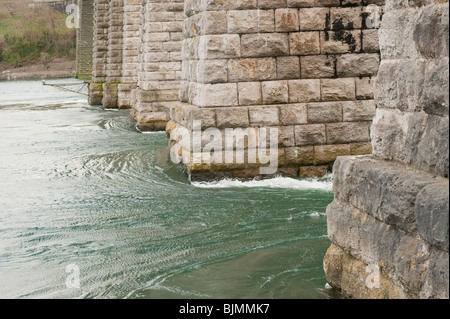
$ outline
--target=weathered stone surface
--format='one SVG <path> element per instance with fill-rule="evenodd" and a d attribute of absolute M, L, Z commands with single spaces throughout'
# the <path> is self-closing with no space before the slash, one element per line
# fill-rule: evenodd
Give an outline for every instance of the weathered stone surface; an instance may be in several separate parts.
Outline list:
<path fill-rule="evenodd" d="M 298 9 L 282 8 L 275 10 L 275 22 L 276 32 L 289 32 L 298 31 L 299 29 L 299 15 Z"/>
<path fill-rule="evenodd" d="M 327 15 L 329 15 L 329 8 L 316 7 L 318 8 L 303 8 L 299 10 L 300 26 L 300 31 L 305 31 L 324 30 L 327 25 Z"/>
<path fill-rule="evenodd" d="M 269 106 L 265 107 L 249 107 L 250 124 L 258 126 L 277 125 L 279 124 L 279 115 L 278 108 L 276 107 L 272 107 Z"/>
<path fill-rule="evenodd" d="M 322 177 L 329 173 L 329 170 L 327 165 L 323 166 L 312 165 L 310 166 L 301 166 L 299 170 L 299 176 L 303 178 L 313 178 Z"/>
<path fill-rule="evenodd" d="M 356 91 L 356 99 L 359 100 L 366 100 L 370 99 L 370 100 L 374 99 L 373 88 L 373 79 L 370 77 L 360 77 L 362 78 L 357 78 L 355 79 Z"/>
<path fill-rule="evenodd" d="M 95 82 L 89 84 L 89 94 L 88 103 L 91 105 L 100 105 L 102 104 L 103 92 L 103 84 L 101 83 Z"/>
<path fill-rule="evenodd" d="M 276 65 L 277 73 L 277 78 L 280 79 L 296 79 L 300 78 L 300 61 L 299 57 L 295 56 L 288 56 L 284 57 L 277 57 L 277 67 Z"/>
<path fill-rule="evenodd" d="M 325 123 L 359 122 L 368 119 L 369 108 L 362 104 L 360 108 L 347 106 L 345 110 L 341 101 L 371 100 L 371 88 L 359 76 L 367 73 L 349 71 L 345 64 L 371 68 L 372 64 L 360 62 L 368 56 L 357 57 L 362 42 L 362 9 L 364 4 L 348 0 L 341 3 L 331 0 L 214 0 L 208 1 L 158 0 L 146 1 L 96 0 L 98 4 L 95 38 L 96 80 L 108 84 L 107 90 L 92 90 L 92 101 L 97 93 L 109 107 L 132 107 L 131 113 L 142 125 L 137 124 L 140 129 L 159 129 L 164 121 L 172 120 L 188 131 L 193 129 L 194 121 L 201 118 L 201 129 L 235 127 L 258 129 L 267 125 L 279 128 L 280 164 L 290 174 L 298 174 L 300 164 L 303 168 L 299 170 L 307 175 L 322 172 L 326 164 L 314 169 L 314 146 L 328 143 Z M 208 170 L 233 170 L 235 175 L 248 176 L 250 167 L 207 165 L 198 164 L 187 169 L 193 172 Z M 367 152 L 367 144 L 350 139 L 343 144 L 348 153 Z M 294 167 L 286 164 L 285 148 L 289 148 Z M 304 156 L 293 156 L 293 150 L 301 149 L 306 152 Z M 178 100 L 188 103 L 178 106 Z M 376 50 L 366 53 L 377 54 Z M 339 146 L 331 145 L 330 150 Z M 250 169 L 259 168 L 256 164 Z"/>
<path fill-rule="evenodd" d="M 366 30 L 362 30 L 362 42 L 361 46 L 363 51 L 369 53 L 375 52 L 379 52 L 380 51 L 378 35 L 378 29 L 368 29 Z"/>
<path fill-rule="evenodd" d="M 321 79 L 321 83 L 322 101 L 332 101 L 355 100 L 355 78 L 338 78 L 336 79 Z"/>
<path fill-rule="evenodd" d="M 360 142 L 358 143 L 351 143 L 350 146 L 350 154 L 353 155 L 365 155 L 372 154 L 372 143 L 370 142 Z"/>
<path fill-rule="evenodd" d="M 406 235 L 395 227 L 391 227 L 366 214 L 353 206 L 344 204 L 336 200 L 328 207 L 327 216 L 329 227 L 329 235 L 334 243 L 325 257 L 324 262 L 327 279 L 332 282 L 333 286 L 343 290 L 344 294 L 358 298 L 417 298 L 420 294 L 429 293 L 429 288 L 423 284 L 423 279 L 428 273 L 431 281 L 436 281 L 430 285 L 441 286 L 433 293 L 448 297 L 448 284 L 442 284 L 442 279 L 436 280 L 435 274 L 439 272 L 434 266 L 431 272 L 427 262 L 432 256 L 428 251 L 426 244 L 419 237 Z M 362 269 L 348 267 L 348 258 L 357 261 Z M 378 279 L 371 282 L 369 276 L 376 270 L 380 275 Z M 445 254 L 438 253 L 436 261 L 445 260 Z M 371 295 L 378 289 L 384 290 L 382 294 Z M 359 280 L 352 283 L 347 280 L 346 276 Z M 369 286 L 377 282 L 379 288 Z M 341 269 L 348 272 L 341 274 Z M 366 272 L 365 276 L 361 276 L 362 272 Z"/>
<path fill-rule="evenodd" d="M 448 271 L 449 211 L 448 180 L 448 2 L 429 0 L 416 3 L 388 0 L 379 35 L 382 60 L 375 83 L 375 100 L 378 106 L 371 132 L 374 156 L 339 157 L 334 165 L 334 184 L 335 200 L 327 209 L 329 235 L 334 245 L 324 260 L 327 279 L 346 294 L 358 298 L 449 298 Z M 368 119 L 370 114 L 374 112 L 374 103 L 371 99 L 368 78 L 356 79 L 356 98 L 365 101 L 344 102 L 344 121 Z M 365 266 L 374 266 L 386 280 L 380 282 L 383 293 L 374 295 L 367 292 L 367 282 L 359 276 Z M 338 74 L 355 72 L 350 67 L 360 65 L 357 70 L 374 71 L 376 63 L 372 66 L 361 56 L 347 54 L 340 56 L 349 58 L 348 63 L 343 60 L 337 62 Z M 377 46 L 364 39 L 367 34 L 375 33 L 375 30 L 362 30 L 362 49 L 366 52 L 376 52 Z M 337 124 L 327 124 L 327 139 L 340 129 L 330 127 Z M 358 114 L 357 103 L 365 103 L 366 111 Z M 359 146 L 364 147 L 365 143 L 355 143 L 351 153 Z M 374 58 L 375 54 L 364 56 Z M 347 130 L 342 128 L 341 136 Z"/>
<path fill-rule="evenodd" d="M 199 62 L 197 65 L 198 69 L 198 74 L 197 81 L 201 83 L 223 83 L 228 81 L 228 77 L 227 60 L 204 60 Z"/>
<path fill-rule="evenodd" d="M 289 38 L 290 46 L 290 55 L 305 55 L 320 54 L 320 43 L 319 32 L 301 32 L 297 33 L 291 33 Z"/>
<path fill-rule="evenodd" d="M 324 270 L 327 276 L 327 281 L 334 289 L 340 290 L 341 288 L 343 267 L 344 265 L 343 260 L 345 252 L 339 247 L 334 244 L 332 244 L 328 249 L 324 258 L 323 264 L 324 266 Z"/>
<path fill-rule="evenodd" d="M 247 33 L 270 32 L 274 32 L 275 27 L 274 20 L 274 10 L 237 10 L 235 11 L 229 11 L 227 15 L 228 33 L 237 33 L 242 34 Z"/>
<path fill-rule="evenodd" d="M 355 77 L 376 75 L 379 65 L 379 55 L 375 53 L 376 54 L 347 54 L 338 56 L 336 65 L 337 75 L 341 77 Z"/>
<path fill-rule="evenodd" d="M 289 103 L 300 103 L 309 102 L 320 101 L 320 80 L 288 80 L 289 92 Z"/>
<path fill-rule="evenodd" d="M 259 82 L 240 82 L 239 84 L 238 82 L 239 104 L 242 105 L 255 105 L 262 104 L 262 98 L 261 83 Z"/>
<path fill-rule="evenodd" d="M 335 76 L 335 70 L 336 60 L 335 56 L 329 55 L 313 55 L 309 56 L 301 56 L 301 74 L 302 78 L 330 78 Z"/>
<path fill-rule="evenodd" d="M 353 29 L 360 29 L 362 26 L 362 7 L 337 7 L 330 9 L 330 21 L 332 30 Z"/>
<path fill-rule="evenodd" d="M 447 253 L 437 250 L 436 250 L 431 253 L 429 264 L 425 276 L 424 281 L 423 288 L 419 296 L 422 298 L 433 299 L 449 299 L 449 256 L 447 251 Z"/>
<path fill-rule="evenodd" d="M 287 165 L 292 164 L 300 165 L 303 166 L 314 165 L 314 148 L 311 146 L 307 146 L 305 147 L 286 147 L 285 150 L 285 160 Z"/>
<path fill-rule="evenodd" d="M 425 114 L 424 112 L 417 113 L 407 112 L 402 112 L 395 110 L 377 109 L 372 128 L 372 137 L 374 141 L 374 153 L 381 158 L 400 161 L 406 164 L 411 164 L 421 169 L 434 172 L 442 176 L 448 176 L 448 118 Z"/>
<path fill-rule="evenodd" d="M 205 84 L 199 85 L 198 90 L 195 96 L 192 101 L 193 104 L 201 107 L 222 106 L 234 106 L 238 105 L 237 83 L 221 83 L 217 84 Z"/>
<path fill-rule="evenodd" d="M 299 125 L 295 126 L 295 140 L 297 146 L 318 145 L 326 143 L 326 139 L 325 124 L 309 124 L 307 125 Z"/>
<path fill-rule="evenodd" d="M 323 102 L 321 103 L 307 103 L 308 113 L 308 123 L 324 123 L 343 122 L 343 102 Z"/>
<path fill-rule="evenodd" d="M 275 80 L 277 77 L 277 63 L 275 58 L 250 58 L 246 59 L 242 59 L 230 60 L 228 63 L 228 82 L 246 82 L 260 80 Z"/>
<path fill-rule="evenodd" d="M 268 33 L 266 34 L 246 34 L 242 35 L 241 39 L 242 57 L 273 57 L 289 55 L 289 42 L 288 35 L 284 33 Z"/>
<path fill-rule="evenodd" d="M 360 251 L 360 242 L 359 238 L 360 232 L 361 222 L 364 217 L 360 210 L 357 209 L 344 204 L 338 201 L 333 201 L 327 208 L 327 224 L 328 236 L 332 242 L 338 245 L 342 249 L 350 253 L 355 256 L 358 256 Z"/>
<path fill-rule="evenodd" d="M 267 82 L 262 82 L 262 95 L 264 104 L 288 103 L 289 101 L 288 81 L 269 81 Z"/>
<path fill-rule="evenodd" d="M 448 179 L 446 182 L 439 184 L 434 184 L 424 187 L 417 196 L 415 204 L 415 219 L 420 236 L 427 242 L 434 246 L 449 252 L 449 190 Z"/>
<path fill-rule="evenodd" d="M 290 125 L 305 124 L 308 122 L 307 115 L 307 108 L 306 104 L 290 104 L 288 105 L 284 105 L 280 106 L 280 121 L 282 125 Z"/>
<path fill-rule="evenodd" d="M 416 198 L 423 188 L 428 185 L 443 182 L 426 173 L 420 174 L 412 170 L 403 170 L 403 166 L 399 164 L 393 165 L 385 161 L 375 160 L 370 157 L 357 158 L 338 159 L 336 164 L 340 171 L 335 174 L 335 190 L 336 198 L 343 202 L 347 202 L 382 221 L 388 224 L 392 224 L 406 232 L 411 232 L 415 231 L 415 212 Z"/>
<path fill-rule="evenodd" d="M 327 31 L 321 32 L 320 41 L 321 53 L 337 54 L 340 53 L 351 53 L 358 52 L 361 47 L 361 30 L 342 30 L 340 31 Z"/>
<path fill-rule="evenodd" d="M 376 109 L 376 104 L 374 100 L 368 100 L 364 101 L 354 101 L 342 102 L 343 120 L 345 122 L 371 121 L 375 115 Z"/>
<path fill-rule="evenodd" d="M 200 36 L 198 40 L 199 44 L 198 54 L 200 59 L 217 59 L 232 58 L 239 57 L 241 53 L 240 39 L 239 35 L 208 35 Z"/>
<path fill-rule="evenodd" d="M 331 164 L 335 161 L 337 157 L 350 155 L 350 144 L 338 144 L 336 145 L 318 145 L 314 146 L 315 160 L 315 164 L 318 165 Z"/>
<path fill-rule="evenodd" d="M 364 142 L 370 140 L 370 134 L 369 132 L 370 122 L 343 122 L 341 123 L 331 123 L 326 125 L 327 135 L 327 143 L 332 144 L 340 144 L 352 142 Z"/>
<path fill-rule="evenodd" d="M 240 108 L 234 107 L 236 108 L 221 108 L 216 111 L 217 121 L 217 126 L 220 128 L 249 127 L 249 114 L 247 108 Z"/>

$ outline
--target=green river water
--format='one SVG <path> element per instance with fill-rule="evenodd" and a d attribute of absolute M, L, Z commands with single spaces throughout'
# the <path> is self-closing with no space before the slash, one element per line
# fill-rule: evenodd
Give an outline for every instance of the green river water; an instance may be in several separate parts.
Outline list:
<path fill-rule="evenodd" d="M 0 82 L 0 298 L 293 298 L 329 298 L 324 291 L 326 283 L 322 263 L 323 257 L 330 244 L 326 228 L 326 207 L 333 199 L 331 179 L 309 180 L 282 178 L 246 182 L 226 180 L 214 183 L 191 184 L 178 165 L 170 163 L 166 133 L 143 134 L 136 130 L 128 111 L 109 111 L 87 104 L 86 97 L 41 85 L 40 81 Z M 70 273 L 65 271 L 69 264 L 79 269 L 79 288 L 66 285 Z M 52 83 L 73 82 L 73 79 L 47 81 Z"/>

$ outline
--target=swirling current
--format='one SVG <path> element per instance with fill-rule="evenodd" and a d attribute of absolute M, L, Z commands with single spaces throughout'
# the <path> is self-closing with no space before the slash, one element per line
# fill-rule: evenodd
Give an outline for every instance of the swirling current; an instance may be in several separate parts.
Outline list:
<path fill-rule="evenodd" d="M 191 183 L 179 166 L 170 162 L 166 133 L 143 134 L 137 130 L 127 110 L 114 111 L 88 105 L 85 97 L 42 85 L 39 81 L 0 82 L 0 298 L 304 298 L 329 298 L 323 290 L 326 283 L 322 263 L 329 241 L 327 237 L 325 208 L 333 199 L 330 177 L 320 180 L 304 180 L 279 177 L 260 181 L 239 181 L 225 180 L 213 183 Z M 71 269 L 77 269 L 78 285 L 70 285 Z M 74 82 L 73 78 L 52 81 L 52 83 Z"/>

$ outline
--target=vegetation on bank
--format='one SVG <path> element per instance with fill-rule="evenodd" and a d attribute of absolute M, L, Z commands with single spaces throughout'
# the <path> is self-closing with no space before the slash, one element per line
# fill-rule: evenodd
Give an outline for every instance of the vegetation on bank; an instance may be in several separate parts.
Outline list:
<path fill-rule="evenodd" d="M 66 23 L 67 15 L 57 11 L 46 5 L 34 5 L 28 0 L 0 0 L 0 63 L 5 62 L 13 64 L 14 68 L 32 64 L 48 64 L 53 58 L 60 58 L 75 59 L 76 51 L 76 30 L 67 28 Z"/>

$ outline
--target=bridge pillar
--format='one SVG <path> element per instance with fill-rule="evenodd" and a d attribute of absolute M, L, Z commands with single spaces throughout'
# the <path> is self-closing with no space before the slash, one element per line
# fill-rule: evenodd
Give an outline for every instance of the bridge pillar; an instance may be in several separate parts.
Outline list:
<path fill-rule="evenodd" d="M 103 98 L 103 85 L 106 81 L 107 74 L 108 52 L 109 13 L 109 0 L 94 0 L 94 8 L 93 21 L 94 25 L 93 40 L 93 60 L 92 81 L 89 86 L 89 97 L 88 102 L 92 105 L 101 105 Z"/>
<path fill-rule="evenodd" d="M 173 102 L 179 101 L 179 91 L 181 76 L 181 58 L 182 28 L 184 17 L 183 11 L 184 5 L 183 0 L 156 0 L 142 2 L 140 29 L 140 40 L 139 65 L 134 71 L 138 73 L 138 87 L 132 91 L 132 115 L 136 120 L 138 128 L 143 131 L 159 131 L 164 130 L 169 119 L 169 108 Z"/>
<path fill-rule="evenodd" d="M 91 79 L 92 75 L 93 51 L 93 41 L 94 25 L 93 21 L 94 5 L 94 0 L 78 0 L 79 28 L 77 29 L 76 58 L 76 77 L 80 79 Z"/>
<path fill-rule="evenodd" d="M 366 154 L 371 152 L 370 127 L 375 110 L 372 88 L 372 77 L 376 74 L 379 64 L 379 52 L 376 29 L 366 23 L 367 13 L 362 1 L 319 0 L 290 1 L 222 0 L 185 1 L 184 38 L 182 52 L 182 80 L 180 90 L 181 103 L 171 108 L 171 120 L 167 133 L 178 135 L 182 132 L 190 136 L 195 132 L 194 121 L 201 120 L 201 132 L 211 128 L 219 129 L 224 141 L 226 129 L 239 128 L 256 137 L 253 145 L 245 145 L 240 151 L 246 159 L 244 163 L 228 162 L 224 157 L 231 159 L 237 155 L 236 148 L 230 153 L 223 144 L 215 149 L 223 154 L 212 160 L 209 151 L 195 150 L 186 143 L 180 142 L 178 137 L 172 137 L 171 142 L 191 176 L 200 178 L 213 176 L 250 177 L 259 174 L 262 163 L 259 158 L 250 163 L 248 159 L 250 149 L 262 147 L 262 136 L 270 129 L 277 130 L 278 173 L 293 176 L 306 176 L 322 174 L 327 172 L 338 155 Z"/>
<path fill-rule="evenodd" d="M 123 34 L 122 57 L 122 67 L 121 80 L 118 86 L 118 108 L 130 108 L 133 104 L 131 97 L 131 91 L 136 88 L 138 80 L 139 60 L 141 17 L 142 0 L 123 0 Z"/>
<path fill-rule="evenodd" d="M 102 105 L 106 108 L 119 108 L 118 97 L 118 90 L 122 75 L 122 66 L 123 22 L 123 15 L 124 9 L 123 4 L 123 0 L 109 0 L 108 15 L 109 15 L 108 38 L 108 46 L 106 68 L 106 81 L 103 85 L 103 92 Z"/>

